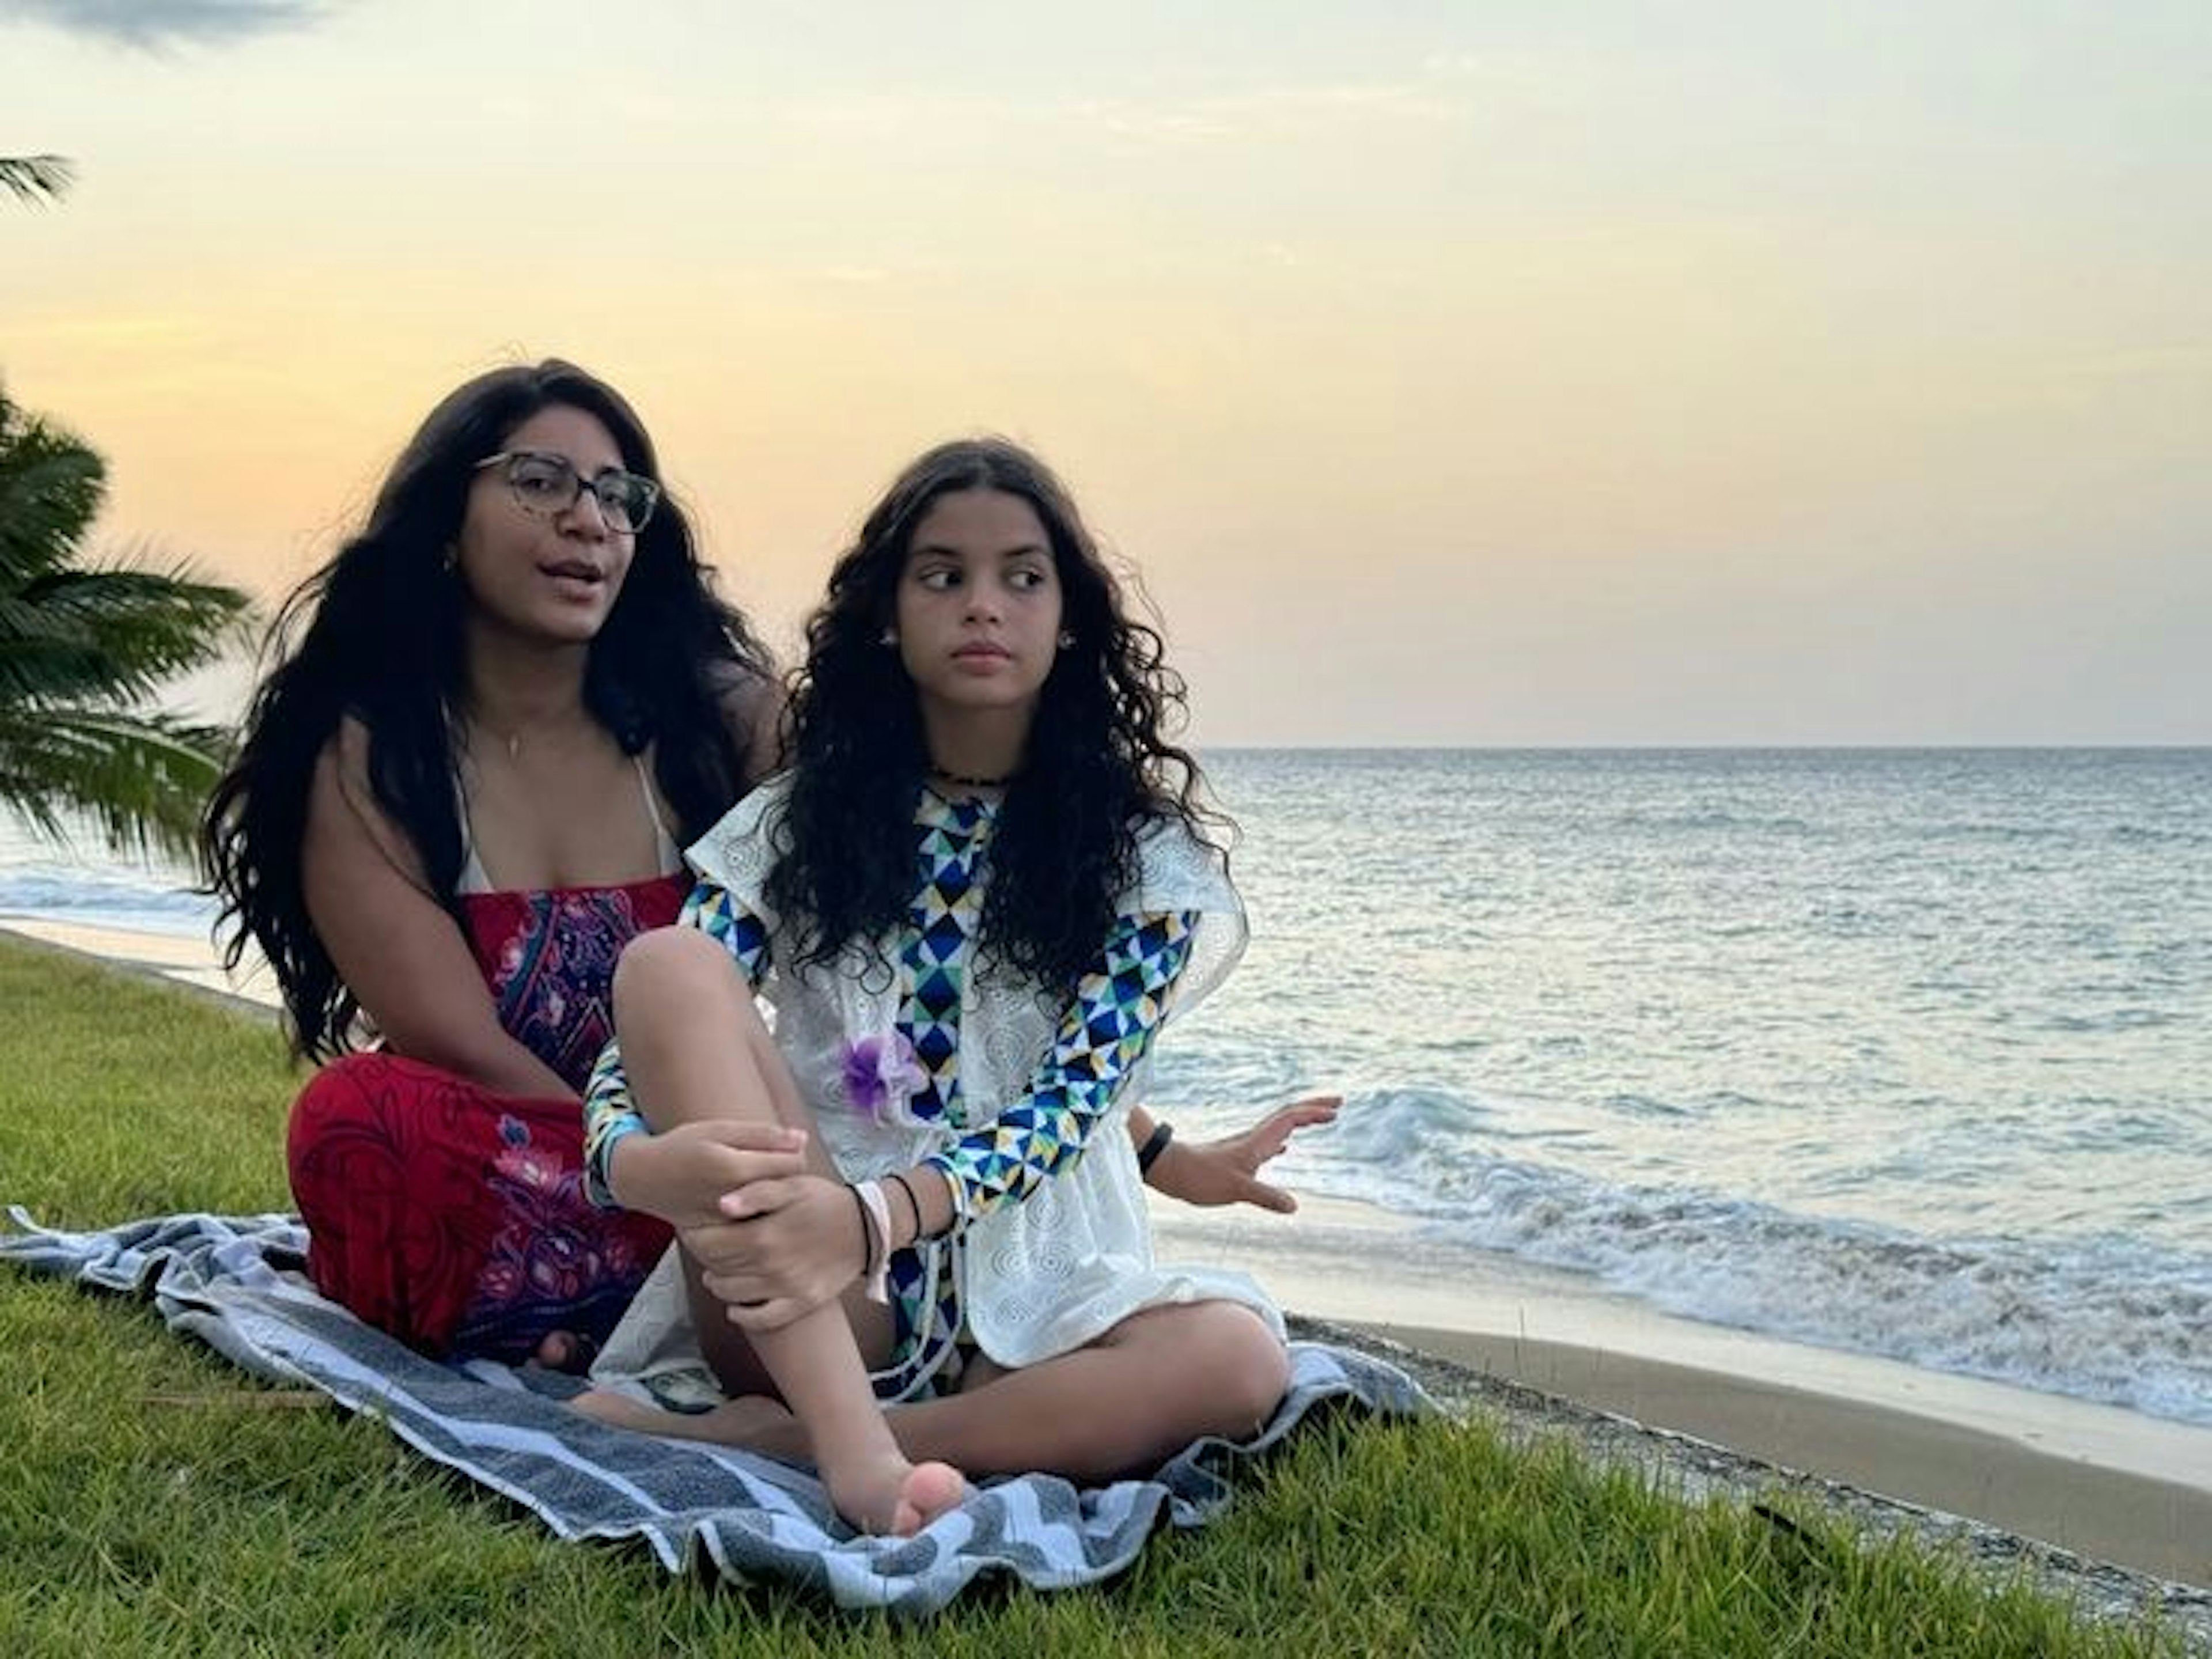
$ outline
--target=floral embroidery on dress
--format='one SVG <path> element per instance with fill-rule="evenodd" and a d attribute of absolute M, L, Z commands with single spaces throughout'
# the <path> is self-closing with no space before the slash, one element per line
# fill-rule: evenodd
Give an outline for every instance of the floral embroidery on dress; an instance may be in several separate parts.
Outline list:
<path fill-rule="evenodd" d="M 503 1115 L 498 1128 L 502 1146 L 488 1172 L 488 1186 L 505 1200 L 506 1224 L 493 1242 L 483 1267 L 477 1299 L 481 1308 L 517 1303 L 556 1304 L 581 1302 L 599 1285 L 641 1283 L 647 1263 L 637 1258 L 628 1240 L 602 1227 L 584 1192 L 581 1171 L 532 1145 L 529 1127 L 511 1115 Z"/>
<path fill-rule="evenodd" d="M 504 891 L 461 896 L 474 947 L 497 1006 L 501 1026 L 573 1089 L 581 1089 L 595 1059 L 611 1035 L 611 987 L 615 966 L 623 947 L 640 933 L 673 919 L 689 884 L 682 877 L 662 877 L 615 887 Z"/>
<path fill-rule="evenodd" d="M 895 1028 L 888 1032 L 848 1042 L 844 1045 L 841 1076 L 848 1104 L 879 1125 L 917 1122 L 907 1103 L 927 1086 L 929 1079 L 906 1032 Z"/>
<path fill-rule="evenodd" d="M 492 1168 L 518 1188 L 542 1192 L 558 1191 L 567 1173 L 562 1160 L 556 1155 L 535 1149 L 528 1126 L 511 1115 L 502 1114 L 497 1127 L 502 1149 L 494 1159 Z"/>

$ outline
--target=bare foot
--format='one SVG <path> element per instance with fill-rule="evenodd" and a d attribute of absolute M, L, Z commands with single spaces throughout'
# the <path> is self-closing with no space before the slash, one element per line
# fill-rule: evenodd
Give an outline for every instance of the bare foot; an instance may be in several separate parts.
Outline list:
<path fill-rule="evenodd" d="M 911 1536 L 963 1501 L 970 1490 L 958 1469 L 940 1462 L 911 1463 L 893 1449 L 883 1456 L 847 1461 L 821 1473 L 834 1507 L 858 1531 L 881 1535 Z M 742 1396 L 701 1413 L 674 1413 L 609 1390 L 586 1390 L 568 1403 L 578 1413 L 612 1426 L 657 1436 L 713 1443 L 783 1456 L 797 1455 L 791 1443 L 804 1437 L 797 1419 L 778 1401 L 761 1395 Z"/>
<path fill-rule="evenodd" d="M 740 1396 L 703 1413 L 677 1413 L 611 1391 L 597 1389 L 583 1392 L 569 1402 L 573 1410 L 610 1425 L 661 1437 L 707 1442 L 781 1455 L 797 1421 L 781 1402 L 765 1395 Z"/>
<path fill-rule="evenodd" d="M 821 1471 L 835 1508 L 858 1531 L 881 1535 L 913 1536 L 940 1515 L 957 1507 L 969 1493 L 967 1483 L 957 1469 L 942 1462 L 912 1463 L 896 1454 Z"/>
<path fill-rule="evenodd" d="M 929 1462 L 914 1466 L 902 1486 L 894 1516 L 893 1534 L 899 1536 L 913 1536 L 943 1514 L 957 1508 L 969 1494 L 969 1484 L 956 1468 L 941 1462 Z"/>
<path fill-rule="evenodd" d="M 541 1340 L 529 1364 L 534 1367 L 580 1376 L 588 1370 L 596 1345 L 567 1330 L 555 1330 L 547 1333 Z"/>

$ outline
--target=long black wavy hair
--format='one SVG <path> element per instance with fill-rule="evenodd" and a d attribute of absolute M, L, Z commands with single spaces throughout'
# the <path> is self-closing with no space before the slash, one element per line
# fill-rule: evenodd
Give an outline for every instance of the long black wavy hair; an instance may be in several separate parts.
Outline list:
<path fill-rule="evenodd" d="M 371 793 L 419 853 L 433 895 L 451 911 L 465 854 L 453 783 L 455 761 L 449 715 L 465 690 L 465 586 L 447 567 L 478 462 L 503 449 L 514 429 L 547 407 L 568 406 L 595 416 L 616 440 L 626 469 L 659 480 L 656 453 L 639 416 L 613 388 L 574 365 L 554 360 L 496 369 L 463 384 L 434 408 L 388 471 L 363 529 L 284 601 L 263 647 L 264 675 L 251 704 L 234 760 L 214 791 L 201 825 L 201 862 L 208 891 L 221 899 L 225 966 L 236 967 L 251 938 L 277 975 L 297 1055 L 323 1057 L 352 1047 L 359 1011 L 306 911 L 301 867 L 310 787 L 318 759 L 346 715 L 366 727 Z M 587 653 L 584 694 L 586 708 L 630 755 L 655 744 L 655 777 L 687 841 L 710 825 L 744 790 L 744 734 L 730 732 L 726 701 L 745 678 L 767 678 L 771 663 L 744 617 L 715 596 L 681 506 L 665 496 L 637 538 L 623 586 Z"/>
<path fill-rule="evenodd" d="M 946 442 L 914 461 L 865 520 L 857 540 L 833 568 L 825 599 L 806 625 L 807 659 L 791 678 L 790 752 L 793 775 L 787 808 L 772 830 L 777 858 L 768 883 L 769 901 L 795 930 L 800 959 L 826 964 L 849 944 L 873 951 L 906 915 L 915 878 L 915 804 L 931 766 L 917 696 L 896 650 L 882 643 L 916 527 L 939 496 L 971 489 L 997 490 L 1028 501 L 1046 531 L 1062 594 L 1063 647 L 1042 686 L 1021 769 L 1008 787 L 994 836 L 978 948 L 1056 994 L 1070 990 L 1095 960 L 1114 921 L 1116 897 L 1137 875 L 1139 836 L 1148 822 L 1176 818 L 1199 837 L 1227 821 L 1201 801 L 1198 764 L 1168 733 L 1185 713 L 1185 684 L 1164 663 L 1161 635 L 1127 615 L 1122 589 L 1060 481 L 1039 459 L 1005 439 L 988 437 Z"/>

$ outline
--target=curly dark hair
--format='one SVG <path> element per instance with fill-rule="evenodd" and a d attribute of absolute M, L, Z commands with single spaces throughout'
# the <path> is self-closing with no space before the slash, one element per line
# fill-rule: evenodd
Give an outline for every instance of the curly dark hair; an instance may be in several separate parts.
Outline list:
<path fill-rule="evenodd" d="M 917 696 L 897 652 L 882 644 L 916 527 L 939 496 L 964 490 L 996 490 L 1025 500 L 1045 528 L 1062 594 L 1061 627 L 1068 637 L 1042 687 L 1019 775 L 1010 783 L 993 839 L 979 948 L 1057 994 L 1072 988 L 1095 960 L 1114 921 L 1115 900 L 1137 874 L 1139 836 L 1149 822 L 1175 818 L 1201 839 L 1227 821 L 1201 801 L 1199 766 L 1166 731 L 1186 710 L 1183 680 L 1165 665 L 1159 632 L 1127 614 L 1123 591 L 1059 478 L 1036 457 L 1003 438 L 949 441 L 922 455 L 891 485 L 831 572 L 826 598 L 806 625 L 807 660 L 791 678 L 789 800 L 772 831 L 776 856 L 766 896 L 794 929 L 801 960 L 823 964 L 854 943 L 872 951 L 905 918 L 915 877 L 915 804 L 931 766 Z"/>
<path fill-rule="evenodd" d="M 659 481 L 656 453 L 641 420 L 614 388 L 570 363 L 551 361 L 492 370 L 459 386 L 434 409 L 389 470 L 362 530 L 285 600 L 262 647 L 264 670 L 232 763 L 213 793 L 201 825 L 201 862 L 209 892 L 220 899 L 225 966 L 236 967 L 250 939 L 258 944 L 279 980 L 296 1055 L 330 1056 L 353 1046 L 359 1009 L 307 914 L 301 869 L 310 787 L 318 759 L 347 715 L 366 728 L 371 792 L 420 854 L 433 894 L 451 910 L 465 854 L 453 783 L 455 763 L 448 710 L 465 689 L 465 588 L 447 571 L 444 554 L 459 532 L 476 466 L 544 408 L 568 406 L 595 416 L 616 440 L 626 468 Z M 666 496 L 640 533 L 623 589 L 588 652 L 584 694 L 587 709 L 630 755 L 656 743 L 655 776 L 688 841 L 710 825 L 747 787 L 742 734 L 730 731 L 725 701 L 747 677 L 766 680 L 773 667 L 744 617 L 715 595 L 681 506 Z"/>

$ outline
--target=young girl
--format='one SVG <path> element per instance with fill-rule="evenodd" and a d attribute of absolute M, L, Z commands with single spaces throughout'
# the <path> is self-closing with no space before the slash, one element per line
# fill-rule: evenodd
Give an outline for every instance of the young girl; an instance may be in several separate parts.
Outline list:
<path fill-rule="evenodd" d="M 840 1513 L 860 1528 L 908 1534 L 961 1498 L 967 1474 L 1046 1469 L 1097 1480 L 1153 1465 L 1200 1435 L 1246 1436 L 1272 1413 L 1288 1382 L 1280 1318 L 1247 1279 L 1153 1267 L 1140 1177 L 1169 1139 L 1155 1127 L 1140 1151 L 1125 1131 L 1132 1092 L 1161 1024 L 1217 984 L 1243 946 L 1243 917 L 1220 856 L 1201 835 L 1194 763 L 1163 731 L 1182 694 L 1153 631 L 1126 617 L 1120 592 L 1060 483 L 1034 458 L 1006 441 L 977 440 L 935 448 L 896 482 L 833 572 L 793 698 L 792 771 L 746 799 L 690 854 L 702 878 L 677 927 L 639 939 L 617 970 L 614 1048 L 586 1091 L 586 1162 L 601 1197 L 670 1220 L 685 1247 L 693 1323 L 732 1404 L 688 1418 L 601 1393 L 584 1408 L 629 1425 L 812 1457 Z M 777 1013 L 773 1040 L 752 1010 L 757 986 Z"/>

